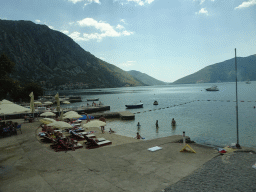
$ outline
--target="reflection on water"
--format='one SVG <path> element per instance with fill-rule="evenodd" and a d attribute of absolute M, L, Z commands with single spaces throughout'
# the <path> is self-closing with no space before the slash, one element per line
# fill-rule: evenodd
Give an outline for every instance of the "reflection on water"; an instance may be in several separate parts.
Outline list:
<path fill-rule="evenodd" d="M 176 125 L 173 126 L 172 124 L 172 134 L 175 135 Z"/>
<path fill-rule="evenodd" d="M 212 86 L 212 84 L 171 85 L 165 86 L 139 87 L 135 87 L 108 89 L 82 90 L 75 93 L 81 96 L 83 101 L 89 98 L 95 98 L 95 94 L 101 102 L 111 107 L 111 111 L 115 112 L 127 110 L 135 114 L 135 120 L 130 120 L 126 121 L 117 119 L 114 121 L 107 120 L 107 127 L 110 127 L 117 131 L 117 134 L 123 135 L 131 137 L 135 137 L 137 130 L 146 140 L 174 135 L 182 135 L 183 130 L 193 140 L 198 143 L 220 145 L 228 145 L 236 142 L 236 122 L 235 99 L 235 83 L 216 83 L 220 90 L 217 92 L 208 92 L 204 89 Z M 241 146 L 256 147 L 256 127 L 255 108 L 256 81 L 248 85 L 243 82 L 238 82 L 238 95 L 239 101 L 243 100 L 245 102 L 239 102 L 239 133 Z M 139 109 L 126 109 L 125 105 L 139 102 L 143 102 L 143 108 Z M 174 117 L 178 125 L 174 127 L 171 126 L 171 121 Z M 84 105 L 88 102 L 74 103 L 70 105 L 77 106 Z M 158 100 L 158 106 L 153 105 L 154 100 Z M 157 119 L 159 123 L 158 130 L 155 124 Z M 137 127 L 138 121 L 143 126 Z M 65 95 L 72 94 L 74 92 L 69 92 Z"/>

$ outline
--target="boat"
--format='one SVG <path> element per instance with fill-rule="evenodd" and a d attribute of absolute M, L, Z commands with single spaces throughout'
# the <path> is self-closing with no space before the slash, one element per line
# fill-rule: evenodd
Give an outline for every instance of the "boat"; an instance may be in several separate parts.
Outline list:
<path fill-rule="evenodd" d="M 158 105 L 158 102 L 156 101 L 154 101 L 153 105 Z"/>
<path fill-rule="evenodd" d="M 68 100 L 70 103 L 78 102 L 82 102 L 82 100 L 80 96 L 70 96 Z"/>
<path fill-rule="evenodd" d="M 143 103 L 139 103 L 137 104 L 129 105 L 125 105 L 127 109 L 128 108 L 143 108 Z"/>
<path fill-rule="evenodd" d="M 87 101 L 99 101 L 99 98 L 93 98 L 91 99 L 87 99 Z"/>
<path fill-rule="evenodd" d="M 247 79 L 246 84 L 251 84 L 250 80 L 248 80 Z"/>
<path fill-rule="evenodd" d="M 206 91 L 219 91 L 218 87 L 215 85 L 211 87 L 206 89 Z"/>

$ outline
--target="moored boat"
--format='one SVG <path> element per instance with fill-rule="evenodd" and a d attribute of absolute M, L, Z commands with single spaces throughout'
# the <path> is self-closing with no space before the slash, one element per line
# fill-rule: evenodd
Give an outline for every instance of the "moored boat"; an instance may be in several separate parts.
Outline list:
<path fill-rule="evenodd" d="M 156 101 L 154 101 L 153 105 L 158 105 L 158 102 Z"/>
<path fill-rule="evenodd" d="M 87 99 L 87 101 L 99 101 L 99 98 L 93 98 L 91 99 Z"/>
<path fill-rule="evenodd" d="M 206 89 L 206 91 L 219 91 L 218 87 L 215 85 L 211 87 Z"/>
<path fill-rule="evenodd" d="M 247 79 L 246 84 L 251 84 L 250 80 L 248 80 Z"/>
<path fill-rule="evenodd" d="M 143 103 L 139 103 L 137 104 L 129 105 L 125 105 L 127 109 L 128 108 L 143 108 Z"/>

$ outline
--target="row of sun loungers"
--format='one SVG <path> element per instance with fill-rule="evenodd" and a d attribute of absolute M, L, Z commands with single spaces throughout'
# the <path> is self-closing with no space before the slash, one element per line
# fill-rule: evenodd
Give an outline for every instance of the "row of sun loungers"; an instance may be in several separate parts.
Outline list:
<path fill-rule="evenodd" d="M 95 138 L 97 137 L 93 134 L 90 134 L 90 132 L 83 132 L 77 133 L 73 131 L 69 131 L 69 132 L 71 135 L 71 140 L 67 138 L 61 139 L 56 139 L 47 134 L 43 135 L 42 137 L 43 137 L 42 141 L 49 143 L 53 143 L 51 146 L 51 148 L 55 150 L 56 152 L 61 151 L 75 150 L 76 149 L 84 147 L 79 143 L 76 141 L 79 141 L 86 140 L 85 144 L 87 149 L 92 149 L 97 148 L 108 145 L 111 145 L 112 143 L 111 141 L 107 140 L 104 138 Z"/>

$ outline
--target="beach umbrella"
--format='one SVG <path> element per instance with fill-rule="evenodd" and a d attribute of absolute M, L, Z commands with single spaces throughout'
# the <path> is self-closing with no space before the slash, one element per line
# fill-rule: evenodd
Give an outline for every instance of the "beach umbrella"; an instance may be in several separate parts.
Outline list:
<path fill-rule="evenodd" d="M 65 122 L 61 121 L 58 121 L 48 124 L 48 126 L 52 126 L 53 127 L 62 129 L 69 128 L 73 128 L 72 125 L 69 124 Z"/>
<path fill-rule="evenodd" d="M 43 103 L 49 105 L 54 104 L 52 102 L 48 101 L 47 101 Z"/>
<path fill-rule="evenodd" d="M 23 113 L 28 112 L 29 114 L 30 110 L 30 109 L 23 107 L 12 102 L 7 100 L 2 100 L 0 103 L 0 114 L 4 116 L 4 121 L 5 119 L 5 115 L 8 114 L 12 114 Z"/>
<path fill-rule="evenodd" d="M 75 111 L 69 111 L 65 113 L 64 112 L 64 116 L 66 116 L 70 114 L 79 114 Z"/>
<path fill-rule="evenodd" d="M 57 107 L 56 109 L 59 113 L 60 111 L 60 103 L 59 96 L 58 92 L 55 96 L 55 101 L 56 99 Z"/>
<path fill-rule="evenodd" d="M 40 115 L 41 116 L 55 116 L 55 114 L 51 112 L 45 112 Z"/>
<path fill-rule="evenodd" d="M 89 122 L 85 124 L 83 124 L 84 129 L 85 128 L 91 128 L 104 126 L 107 124 L 105 122 L 98 120 L 94 120 Z"/>
<path fill-rule="evenodd" d="M 75 113 L 71 113 L 69 114 L 64 116 L 64 119 L 75 119 L 83 117 L 83 116 Z"/>
<path fill-rule="evenodd" d="M 30 109 L 23 107 L 12 102 L 7 100 L 2 100 L 0 103 L 0 114 L 10 114 L 30 112 Z"/>
<path fill-rule="evenodd" d="M 42 105 L 43 104 L 39 101 L 35 101 L 34 104 L 38 105 Z"/>
<path fill-rule="evenodd" d="M 30 96 L 31 100 L 30 98 L 30 107 L 31 111 L 33 114 L 33 119 L 34 117 L 35 108 L 34 105 L 34 96 L 32 91 L 29 96 Z"/>
<path fill-rule="evenodd" d="M 53 119 L 49 118 L 42 118 L 44 119 L 40 119 L 40 122 L 44 124 L 49 124 L 50 123 L 57 122 Z"/>
<path fill-rule="evenodd" d="M 68 101 L 63 101 L 63 104 L 70 104 L 70 102 Z"/>

